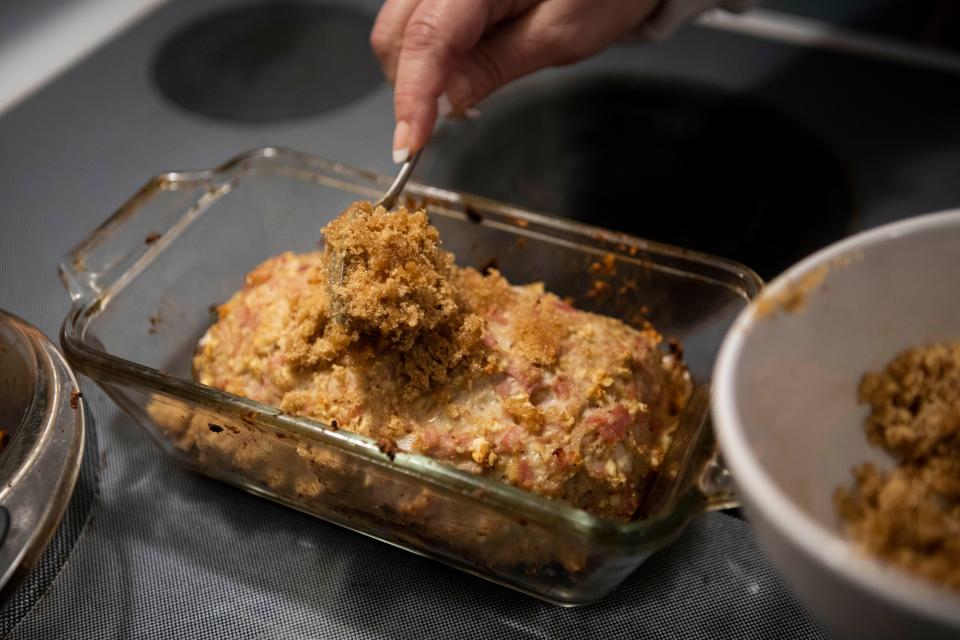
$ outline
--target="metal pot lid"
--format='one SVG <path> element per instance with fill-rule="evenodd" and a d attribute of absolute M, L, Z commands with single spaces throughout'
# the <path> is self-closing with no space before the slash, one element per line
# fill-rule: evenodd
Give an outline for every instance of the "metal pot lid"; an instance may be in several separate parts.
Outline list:
<path fill-rule="evenodd" d="M 0 526 L 0 551 L 0 600 L 6 600 L 38 560 L 58 527 L 76 484 L 83 452 L 86 423 L 83 402 L 75 376 L 56 347 L 38 330 L 16 316 L 0 311 L 0 427 L 6 434 L 6 444 L 0 452 Z"/>

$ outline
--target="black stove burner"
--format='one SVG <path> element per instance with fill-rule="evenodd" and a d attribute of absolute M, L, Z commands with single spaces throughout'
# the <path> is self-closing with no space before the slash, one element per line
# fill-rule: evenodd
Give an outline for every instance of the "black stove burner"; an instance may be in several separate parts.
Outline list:
<path fill-rule="evenodd" d="M 854 208 L 845 170 L 837 157 L 822 142 L 789 118 L 755 99 L 696 84 L 645 77 L 616 76 L 591 79 L 573 84 L 518 88 L 486 102 L 481 118 L 440 129 L 422 164 L 426 181 L 639 236 L 737 259 L 769 278 L 812 251 L 851 232 Z"/>
<path fill-rule="evenodd" d="M 380 70 L 368 44 L 373 17 L 350 8 L 297 2 L 269 2 L 228 9 L 205 16 L 176 33 L 164 43 L 153 61 L 152 75 L 157 87 L 166 98 L 187 110 L 218 119 L 253 123 L 281 121 L 313 115 L 348 104 L 376 88 L 382 81 Z"/>

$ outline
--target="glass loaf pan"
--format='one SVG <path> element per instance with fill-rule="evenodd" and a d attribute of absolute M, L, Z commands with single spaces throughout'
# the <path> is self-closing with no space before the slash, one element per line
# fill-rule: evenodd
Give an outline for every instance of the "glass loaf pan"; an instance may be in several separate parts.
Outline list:
<path fill-rule="evenodd" d="M 732 504 L 708 422 L 709 375 L 718 346 L 731 322 L 762 286 L 750 269 L 728 261 L 526 211 L 472 196 L 410 183 L 404 193 L 409 206 L 424 206 L 460 265 L 480 267 L 494 263 L 512 283 L 543 281 L 552 292 L 573 298 L 577 306 L 621 318 L 636 325 L 648 319 L 665 336 L 681 340 L 696 390 L 645 504 L 643 517 L 627 523 L 608 521 L 493 480 L 449 467 L 421 455 L 382 452 L 372 440 L 192 382 L 191 361 L 196 343 L 216 317 L 211 306 L 224 302 L 243 285 L 244 274 L 263 260 L 284 251 L 315 251 L 322 226 L 357 199 L 376 199 L 391 180 L 301 153 L 269 148 L 248 152 L 211 171 L 159 174 L 63 259 L 61 276 L 74 304 L 62 327 L 62 346 L 72 366 L 94 379 L 175 460 L 200 473 L 562 606 L 591 603 L 609 592 L 656 550 L 669 542 L 699 512 Z M 615 256 L 615 275 L 597 268 L 607 254 Z"/>

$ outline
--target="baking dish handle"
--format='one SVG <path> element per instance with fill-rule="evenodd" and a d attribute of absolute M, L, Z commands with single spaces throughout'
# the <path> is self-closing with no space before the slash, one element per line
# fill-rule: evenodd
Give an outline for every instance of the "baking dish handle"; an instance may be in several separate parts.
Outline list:
<path fill-rule="evenodd" d="M 719 451 L 716 447 L 704 465 L 698 479 L 698 487 L 706 499 L 706 510 L 711 511 L 735 508 L 741 506 L 736 494 L 732 476 Z"/>
<path fill-rule="evenodd" d="M 153 178 L 132 198 L 65 256 L 59 266 L 60 279 L 76 305 L 84 306 L 91 303 L 121 279 L 131 277 L 152 261 L 155 256 L 215 200 L 229 190 L 230 184 L 216 181 L 216 174 L 208 172 L 162 174 Z"/>

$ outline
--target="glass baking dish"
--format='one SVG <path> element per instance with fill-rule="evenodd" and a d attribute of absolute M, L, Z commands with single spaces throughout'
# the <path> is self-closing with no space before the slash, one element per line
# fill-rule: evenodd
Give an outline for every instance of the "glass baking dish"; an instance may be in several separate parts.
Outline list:
<path fill-rule="evenodd" d="M 513 283 L 540 281 L 560 296 L 571 296 L 579 307 L 619 317 L 637 326 L 646 321 L 683 344 L 696 389 L 657 477 L 653 480 L 640 517 L 628 523 L 611 521 L 418 455 L 382 450 L 369 439 L 192 382 L 191 361 L 197 342 L 215 318 L 212 309 L 241 287 L 245 273 L 265 259 L 284 251 L 316 250 L 320 228 L 355 200 L 379 197 L 391 179 L 300 153 L 270 148 L 248 152 L 211 171 L 160 174 L 64 258 L 60 274 L 74 304 L 62 327 L 62 347 L 73 366 L 92 378 L 176 460 L 194 471 L 560 605 L 592 603 L 610 591 L 650 555 L 677 535 L 692 516 L 709 509 L 733 504 L 708 421 L 709 375 L 717 349 L 729 325 L 762 285 L 758 277 L 743 265 L 518 209 L 488 200 L 412 183 L 404 191 L 408 206 L 424 206 L 461 266 L 495 265 Z"/>

